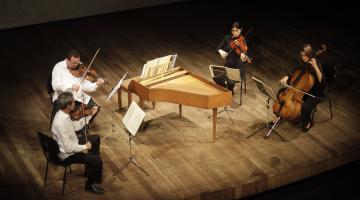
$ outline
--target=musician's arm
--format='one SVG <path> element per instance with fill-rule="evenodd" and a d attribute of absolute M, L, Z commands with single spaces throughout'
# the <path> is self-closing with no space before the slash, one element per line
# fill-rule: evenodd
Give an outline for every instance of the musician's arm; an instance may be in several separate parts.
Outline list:
<path fill-rule="evenodd" d="M 310 62 L 310 63 L 314 69 L 318 80 L 319 80 L 320 84 L 322 81 L 322 72 L 319 66 L 320 64 L 319 65 L 315 59 L 312 59 Z"/>
<path fill-rule="evenodd" d="M 93 83 L 87 80 L 84 80 L 83 83 L 82 87 L 83 91 L 88 92 L 95 92 L 98 87 L 98 86 L 95 81 L 94 83 Z"/>
<path fill-rule="evenodd" d="M 63 75 L 63 73 L 60 67 L 55 66 L 52 72 L 52 83 L 51 81 L 52 86 L 55 91 L 62 92 L 67 91 L 67 90 L 72 88 L 72 83 L 68 81 L 64 80 Z"/>

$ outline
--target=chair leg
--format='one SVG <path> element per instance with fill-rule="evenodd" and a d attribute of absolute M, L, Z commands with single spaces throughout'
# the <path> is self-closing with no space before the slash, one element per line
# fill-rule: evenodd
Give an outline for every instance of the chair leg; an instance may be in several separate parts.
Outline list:
<path fill-rule="evenodd" d="M 84 170 L 84 175 L 82 176 L 87 177 L 87 171 L 88 169 L 86 164 L 84 164 L 85 169 Z"/>
<path fill-rule="evenodd" d="M 47 160 L 45 173 L 44 182 L 44 187 L 46 187 L 47 178 L 48 172 L 48 162 Z"/>
<path fill-rule="evenodd" d="M 311 121 L 314 121 L 314 117 L 316 110 L 317 112 L 317 107 L 316 107 L 312 110 L 311 117 Z"/>
<path fill-rule="evenodd" d="M 245 85 L 244 90 L 245 95 L 246 93 L 246 87 L 247 89 L 246 84 L 246 76 L 244 76 L 244 87 Z"/>
<path fill-rule="evenodd" d="M 332 120 L 333 118 L 332 105 L 331 100 L 329 97 L 329 106 L 331 118 Z"/>
<path fill-rule="evenodd" d="M 242 105 L 242 97 L 243 85 L 243 81 L 240 81 L 240 105 Z"/>
<path fill-rule="evenodd" d="M 64 195 L 66 181 L 67 169 L 67 167 L 64 167 L 65 169 L 64 173 L 63 182 L 62 195 Z"/>
<path fill-rule="evenodd" d="M 71 174 L 72 172 L 71 165 L 69 165 L 69 168 Z"/>

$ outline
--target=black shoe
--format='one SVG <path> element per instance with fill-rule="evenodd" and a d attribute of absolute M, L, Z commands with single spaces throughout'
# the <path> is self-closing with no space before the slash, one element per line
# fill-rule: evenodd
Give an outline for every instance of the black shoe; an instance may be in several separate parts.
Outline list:
<path fill-rule="evenodd" d="M 310 122 L 310 126 L 307 128 L 308 127 L 304 127 L 302 128 L 303 132 L 306 132 L 304 133 L 308 132 L 313 125 L 314 124 Z"/>
<path fill-rule="evenodd" d="M 266 124 L 269 126 L 273 126 L 275 123 L 272 121 L 271 121 Z"/>
<path fill-rule="evenodd" d="M 95 194 L 103 194 L 104 192 L 104 190 L 101 185 L 94 183 L 92 185 L 88 186 L 85 187 L 86 190 L 91 192 Z"/>

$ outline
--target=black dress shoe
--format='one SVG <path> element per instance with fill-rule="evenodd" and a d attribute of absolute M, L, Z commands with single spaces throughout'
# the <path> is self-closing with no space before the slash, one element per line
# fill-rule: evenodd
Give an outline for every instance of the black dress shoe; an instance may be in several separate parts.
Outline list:
<path fill-rule="evenodd" d="M 273 126 L 275 123 L 272 121 L 271 121 L 266 124 L 269 126 Z"/>
<path fill-rule="evenodd" d="M 304 133 L 308 132 L 313 125 L 314 124 L 310 122 L 310 126 L 307 128 L 308 127 L 304 127 L 302 128 L 303 132 L 306 132 Z"/>
<path fill-rule="evenodd" d="M 85 187 L 86 190 L 91 192 L 95 194 L 103 194 L 104 192 L 104 190 L 101 185 L 94 183 L 92 185 L 88 186 Z"/>

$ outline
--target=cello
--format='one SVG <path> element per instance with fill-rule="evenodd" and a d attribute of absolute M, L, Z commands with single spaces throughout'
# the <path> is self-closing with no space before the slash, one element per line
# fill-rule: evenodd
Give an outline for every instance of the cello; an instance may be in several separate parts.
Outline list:
<path fill-rule="evenodd" d="M 280 89 L 277 95 L 277 100 L 273 104 L 273 113 L 277 116 L 287 120 L 294 120 L 300 117 L 301 113 L 301 109 L 303 101 L 303 97 L 306 95 L 316 98 L 314 95 L 308 93 L 314 85 L 315 81 L 315 77 L 311 73 L 313 69 L 310 65 L 309 61 L 311 60 L 310 56 L 308 61 L 300 68 L 295 69 L 288 80 L 288 84 L 285 84 L 286 87 Z"/>

